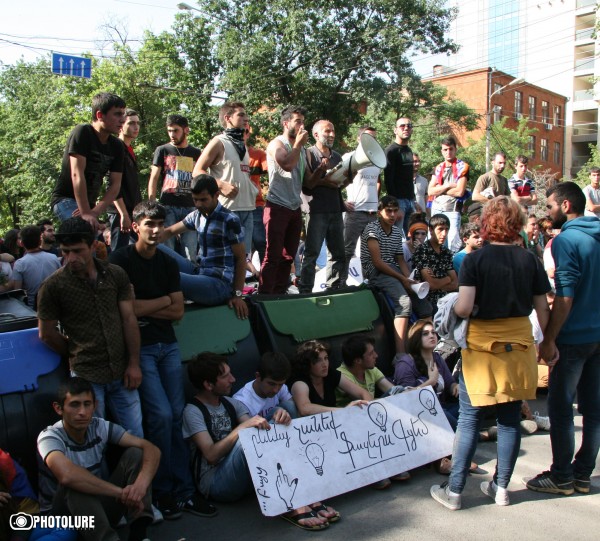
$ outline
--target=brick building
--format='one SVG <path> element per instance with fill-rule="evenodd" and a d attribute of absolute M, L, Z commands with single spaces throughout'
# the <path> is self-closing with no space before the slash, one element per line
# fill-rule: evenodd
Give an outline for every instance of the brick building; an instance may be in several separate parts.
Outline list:
<path fill-rule="evenodd" d="M 565 125 L 564 118 L 567 99 L 563 96 L 524 81 L 520 82 L 514 77 L 503 72 L 487 68 L 459 72 L 451 71 L 441 66 L 434 66 L 434 77 L 423 79 L 445 87 L 450 94 L 461 100 L 481 115 L 478 128 L 470 132 L 457 133 L 460 144 L 465 146 L 468 137 L 475 140 L 485 136 L 489 101 L 492 124 L 506 116 L 506 128 L 516 128 L 520 118 L 527 116 L 530 127 L 538 131 L 530 137 L 529 154 L 531 167 L 539 166 L 542 171 L 549 169 L 560 178 L 564 172 L 565 136 Z"/>

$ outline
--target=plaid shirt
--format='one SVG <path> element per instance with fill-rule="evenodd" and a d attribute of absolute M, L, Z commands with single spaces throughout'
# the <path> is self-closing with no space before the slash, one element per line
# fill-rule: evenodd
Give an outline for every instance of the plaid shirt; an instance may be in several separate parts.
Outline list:
<path fill-rule="evenodd" d="M 63 267 L 50 276 L 43 284 L 38 294 L 38 319 L 50 321 L 58 320 L 68 338 L 69 359 L 71 370 L 81 377 L 94 383 L 105 384 L 122 378 L 128 363 L 121 318 L 118 302 L 133 299 L 129 280 L 124 270 L 117 266 L 94 259 L 98 275 L 95 285 L 85 278 L 74 275 L 67 267 Z"/>
<path fill-rule="evenodd" d="M 244 236 L 239 218 L 235 214 L 218 203 L 213 212 L 207 218 L 196 210 L 187 215 L 183 222 L 186 228 L 197 231 L 199 235 L 199 251 L 198 256 L 199 274 L 220 279 L 229 284 L 233 284 L 235 269 L 235 260 L 232 249 L 233 244 L 240 244 L 244 242 Z"/>

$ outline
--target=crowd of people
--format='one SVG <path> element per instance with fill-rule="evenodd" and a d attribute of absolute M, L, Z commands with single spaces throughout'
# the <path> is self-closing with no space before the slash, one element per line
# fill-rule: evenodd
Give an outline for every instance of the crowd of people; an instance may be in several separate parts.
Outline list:
<path fill-rule="evenodd" d="M 114 94 L 102 93 L 92 100 L 92 123 L 77 126 L 69 136 L 50 205 L 60 224 L 56 232 L 50 219 L 6 233 L 2 246 L 0 291 L 26 289 L 28 304 L 38 312 L 40 340 L 69 360 L 70 376 L 52 405 L 61 420 L 39 434 L 40 479 L 39 511 L 48 514 L 93 514 L 96 528 L 79 532 L 84 539 L 118 540 L 115 523 L 125 516 L 131 541 L 143 540 L 152 521 L 177 519 L 185 512 L 208 518 L 218 513 L 210 501 L 235 501 L 254 490 L 238 436 L 244 427 L 262 428 L 341 407 L 361 407 L 376 397 L 432 386 L 456 435 L 453 453 L 436 466 L 450 481 L 431 487 L 431 496 L 445 507 L 457 511 L 479 439 L 498 439 L 498 463 L 492 480 L 481 484 L 482 491 L 499 505 L 509 505 L 508 487 L 518 455 L 524 422 L 550 430 L 553 458 L 552 468 L 527 481 L 529 490 L 559 494 L 587 493 L 600 443 L 600 324 L 588 316 L 600 302 L 600 292 L 593 282 L 593 270 L 600 261 L 600 168 L 591 169 L 591 184 L 583 191 L 573 182 L 560 182 L 548 190 L 545 217 L 537 218 L 535 185 L 527 176 L 527 157 L 517 156 L 513 178 L 502 176 L 507 158 L 501 151 L 493 157 L 492 170 L 479 178 L 468 194 L 469 165 L 456 157 L 457 143 L 451 135 L 441 140 L 441 160 L 428 181 L 418 174 L 420 160 L 408 145 L 414 128 L 410 118 L 400 117 L 394 127 L 395 141 L 385 149 L 387 165 L 382 169 L 371 163 L 334 181 L 332 170 L 347 159 L 334 151 L 335 126 L 324 118 L 313 123 L 314 145 L 307 148 L 306 108 L 288 105 L 281 113 L 282 133 L 262 151 L 248 145 L 251 129 L 243 103 L 226 102 L 218 114 L 223 130 L 202 150 L 188 144 L 189 124 L 182 115 L 168 115 L 166 127 L 170 142 L 156 148 L 144 201 L 133 145 L 140 129 L 140 115 Z M 247 280 L 257 280 L 259 294 L 285 295 L 294 284 L 300 293 L 312 293 L 320 252 L 327 245 L 326 288 L 332 292 L 345 286 L 359 239 L 363 278 L 386 295 L 393 313 L 394 374 L 383 374 L 376 366 L 377 354 L 370 336 L 354 334 L 342 344 L 340 368 L 329 364 L 330 345 L 317 339 L 301 344 L 292 360 L 275 351 L 263 354 L 255 378 L 230 397 L 235 379 L 224 356 L 203 352 L 187 364 L 194 395 L 186 400 L 179 348 L 172 324 L 183 317 L 185 300 L 208 306 L 227 304 L 241 320 L 248 317 Z M 340 519 L 340 512 L 319 501 L 281 515 L 284 519 L 305 530 L 322 530 Z M 0 475 L 0 511 L 3 519 L 33 498 L 10 497 L 10 484 Z M 535 398 L 539 385 L 547 386 L 549 419 L 531 415 L 524 401 Z M 582 446 L 575 456 L 572 406 L 576 393 L 579 410 L 584 417 Z M 108 473 L 102 460 L 110 444 L 125 448 L 116 466 Z M 407 471 L 373 485 L 378 489 L 411 478 Z M 480 431 L 483 417 L 496 416 L 494 430 Z M 438 342 L 438 337 L 457 354 L 452 363 Z M 304 229 L 303 259 L 298 267 L 294 264 Z M 376 137 L 376 129 L 365 125 L 357 134 Z M 252 263 L 252 252 L 258 252 L 258 267 Z M 381 196 L 381 174 L 387 195 Z"/>

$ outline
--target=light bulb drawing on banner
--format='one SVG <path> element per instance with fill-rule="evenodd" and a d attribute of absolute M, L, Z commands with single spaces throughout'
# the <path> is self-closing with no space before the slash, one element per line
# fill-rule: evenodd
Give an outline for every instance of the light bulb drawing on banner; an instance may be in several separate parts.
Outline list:
<path fill-rule="evenodd" d="M 384 405 L 379 402 L 371 402 L 368 406 L 368 410 L 367 410 L 369 417 L 374 424 L 380 428 L 382 432 L 386 432 L 387 415 L 387 411 Z"/>
<path fill-rule="evenodd" d="M 427 389 L 422 389 L 419 394 L 419 400 L 422 405 L 427 409 L 431 415 L 435 416 L 437 415 L 437 411 L 435 403 L 435 396 L 431 390 Z"/>
<path fill-rule="evenodd" d="M 305 448 L 305 453 L 306 457 L 315 470 L 318 475 L 321 476 L 323 475 L 324 452 L 321 446 L 315 443 L 311 443 Z"/>

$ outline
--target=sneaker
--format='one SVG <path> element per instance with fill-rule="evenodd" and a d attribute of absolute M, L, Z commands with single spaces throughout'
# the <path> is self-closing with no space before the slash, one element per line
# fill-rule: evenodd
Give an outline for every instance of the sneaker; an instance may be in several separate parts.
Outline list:
<path fill-rule="evenodd" d="M 151 511 L 152 509 L 153 519 L 152 524 L 155 525 L 160 523 L 163 522 L 164 518 L 161 512 L 158 508 L 153 505 L 152 504 Z"/>
<path fill-rule="evenodd" d="M 502 506 L 506 506 L 510 504 L 508 492 L 506 489 L 500 489 L 493 480 L 489 482 L 482 482 L 480 485 L 482 492 L 494 500 L 497 505 Z"/>
<path fill-rule="evenodd" d="M 578 492 L 579 493 L 587 494 L 590 492 L 591 484 L 590 479 L 588 478 L 575 478 L 573 483 L 574 487 L 574 490 Z"/>
<path fill-rule="evenodd" d="M 155 503 L 156 507 L 162 516 L 166 520 L 174 520 L 179 518 L 182 516 L 182 512 L 177 503 L 169 493 L 160 497 Z"/>
<path fill-rule="evenodd" d="M 461 495 L 451 495 L 448 484 L 447 482 L 440 485 L 435 485 L 431 486 L 430 491 L 432 498 L 447 508 L 451 510 L 457 510 L 461 509 Z"/>
<path fill-rule="evenodd" d="M 524 435 L 529 435 L 535 433 L 538 429 L 538 425 L 535 420 L 521 420 L 520 423 L 521 433 Z"/>
<path fill-rule="evenodd" d="M 199 494 L 195 494 L 186 501 L 179 502 L 178 507 L 180 511 L 184 511 L 198 516 L 210 518 L 216 516 L 218 512 L 217 508 L 210 504 Z"/>
<path fill-rule="evenodd" d="M 550 431 L 550 422 L 549 417 L 540 416 L 538 411 L 537 413 L 537 411 L 533 413 L 533 418 L 537 425 L 540 430 L 549 431 Z"/>
<path fill-rule="evenodd" d="M 560 481 L 552 475 L 551 471 L 546 471 L 534 477 L 526 480 L 526 487 L 531 490 L 538 492 L 554 494 L 570 495 L 574 493 L 574 483 L 572 480 L 568 481 Z"/>

